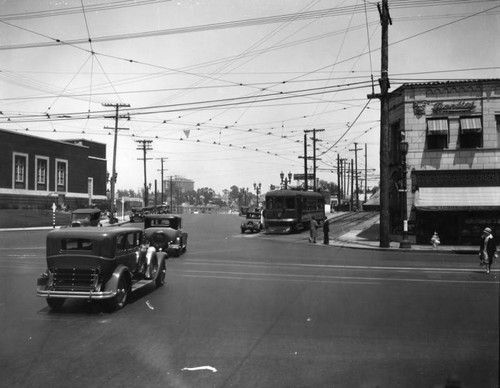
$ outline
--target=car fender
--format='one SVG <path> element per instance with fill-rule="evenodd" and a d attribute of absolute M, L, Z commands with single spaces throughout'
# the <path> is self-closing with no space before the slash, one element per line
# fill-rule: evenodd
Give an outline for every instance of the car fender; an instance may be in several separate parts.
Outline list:
<path fill-rule="evenodd" d="M 148 269 L 149 267 L 152 259 L 156 253 L 156 248 L 152 246 L 149 246 L 146 253 L 146 263 Z"/>
<path fill-rule="evenodd" d="M 168 255 L 167 252 L 162 252 L 164 251 L 157 253 L 158 267 L 160 268 L 162 262 L 165 261 L 165 266 L 166 264 L 166 260 L 168 259 Z"/>
<path fill-rule="evenodd" d="M 104 291 L 116 291 L 117 289 L 119 279 L 121 276 L 125 276 L 131 285 L 131 281 L 132 277 L 130 272 L 128 268 L 120 263 L 114 271 L 109 280 L 105 283 L 104 287 Z"/>

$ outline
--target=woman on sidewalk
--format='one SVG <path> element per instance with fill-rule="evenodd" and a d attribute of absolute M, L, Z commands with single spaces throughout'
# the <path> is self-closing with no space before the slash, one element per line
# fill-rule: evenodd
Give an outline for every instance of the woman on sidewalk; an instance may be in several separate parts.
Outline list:
<path fill-rule="evenodd" d="M 486 273 L 489 274 L 490 272 L 491 266 L 493 259 L 498 257 L 497 254 L 497 250 L 496 243 L 492 234 L 492 229 L 488 227 L 484 229 L 481 237 L 481 241 L 479 253 L 480 261 L 481 261 L 480 265 L 486 265 Z"/>

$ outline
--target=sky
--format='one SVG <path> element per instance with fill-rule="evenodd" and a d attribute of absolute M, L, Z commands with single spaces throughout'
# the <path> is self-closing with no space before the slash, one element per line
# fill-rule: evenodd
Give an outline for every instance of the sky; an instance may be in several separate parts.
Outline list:
<path fill-rule="evenodd" d="M 379 91 L 381 30 L 377 2 L 356 0 L 134 0 L 3 0 L 0 10 L 0 128 L 56 140 L 82 138 L 107 144 L 108 172 L 112 171 L 115 105 L 119 105 L 116 171 L 118 189 L 140 190 L 144 184 L 144 163 L 140 142 L 145 140 L 151 149 L 147 151 L 147 182 L 160 184 L 162 159 L 165 177 L 180 176 L 195 181 L 195 189 L 209 187 L 220 193 L 234 185 L 252 190 L 260 182 L 263 192 L 280 183 L 280 173 L 304 173 L 304 136 L 308 158 L 313 155 L 312 131 L 316 129 L 317 176 L 322 180 L 336 182 L 337 157 L 355 161 L 357 155 L 358 169 L 368 171 L 368 187 L 378 186 L 380 119 L 379 100 L 368 100 L 367 95 Z M 403 83 L 465 79 L 500 78 L 500 0 L 388 0 L 392 23 L 389 27 L 389 77 L 392 91 Z"/>

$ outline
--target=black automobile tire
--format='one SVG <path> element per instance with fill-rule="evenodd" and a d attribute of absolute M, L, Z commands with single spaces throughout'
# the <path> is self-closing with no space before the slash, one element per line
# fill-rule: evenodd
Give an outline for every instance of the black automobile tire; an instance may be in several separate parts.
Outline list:
<path fill-rule="evenodd" d="M 177 250 L 176 248 L 175 255 L 176 257 L 180 257 L 182 252 L 182 248 L 178 248 Z"/>
<path fill-rule="evenodd" d="M 155 280 L 155 284 L 157 288 L 163 286 L 165 282 L 166 272 L 166 266 L 165 261 L 162 261 L 157 276 Z"/>
<path fill-rule="evenodd" d="M 48 305 L 51 309 L 56 311 L 61 310 L 62 307 L 66 299 L 64 298 L 50 298 L 50 297 L 46 299 Z"/>
<path fill-rule="evenodd" d="M 127 278 L 122 274 L 118 281 L 117 288 L 117 292 L 115 296 L 107 301 L 107 306 L 110 312 L 115 311 L 124 307 L 127 302 L 128 297 L 130 290 L 130 284 Z"/>

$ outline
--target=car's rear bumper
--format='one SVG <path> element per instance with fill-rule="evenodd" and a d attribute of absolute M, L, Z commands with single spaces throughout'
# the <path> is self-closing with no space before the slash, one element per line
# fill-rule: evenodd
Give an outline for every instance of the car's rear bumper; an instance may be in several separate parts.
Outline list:
<path fill-rule="evenodd" d="M 37 296 L 41 297 L 52 298 L 66 298 L 87 299 L 91 300 L 96 299 L 96 300 L 113 298 L 117 294 L 116 290 L 110 291 L 106 291 L 94 292 L 90 291 L 86 292 L 82 291 L 62 291 L 46 290 L 38 288 L 37 291 Z"/>

